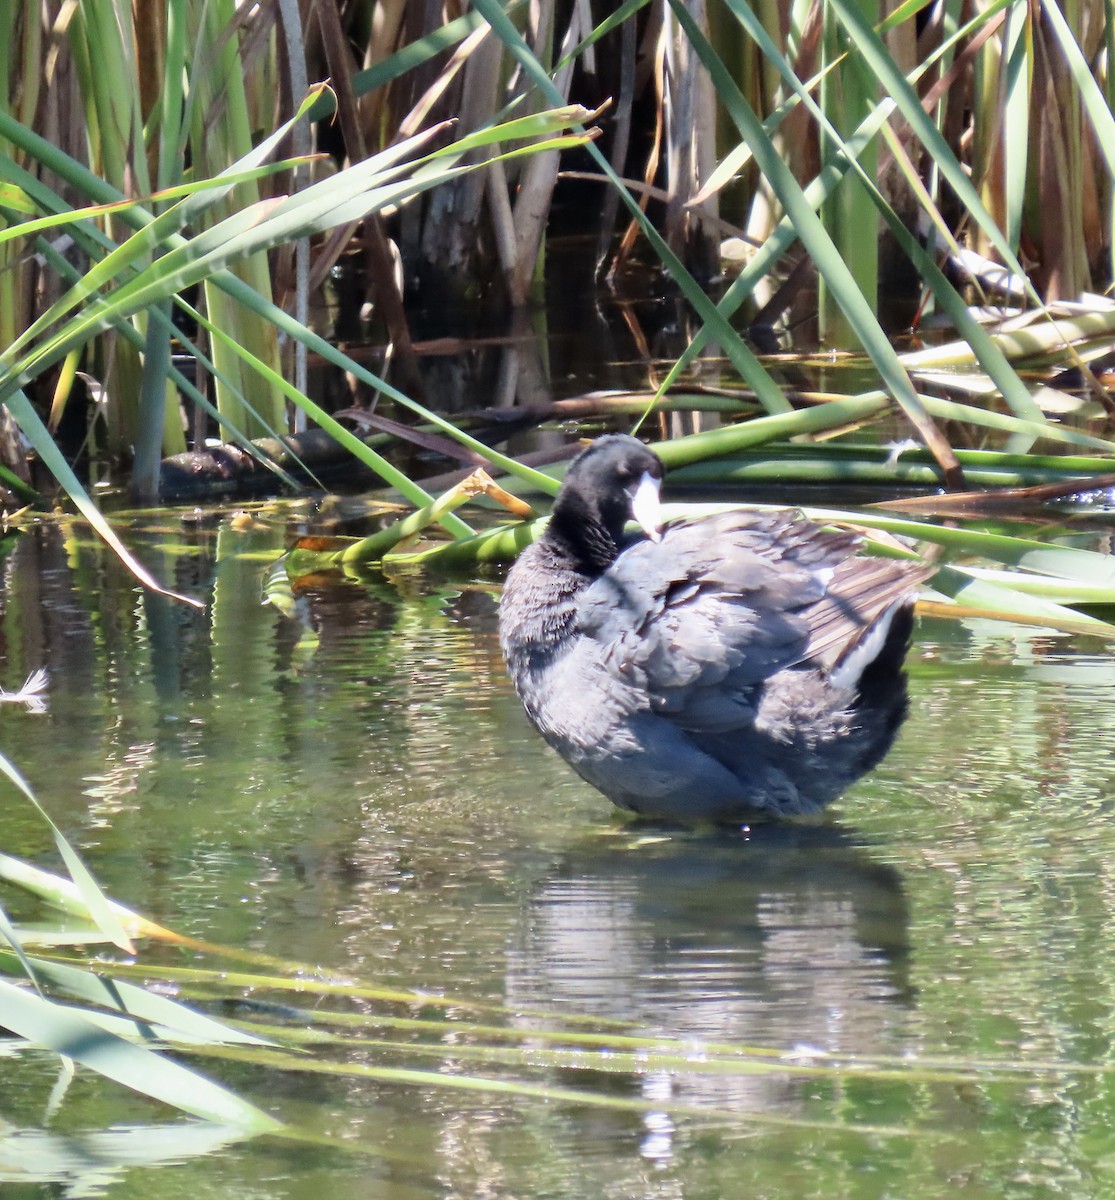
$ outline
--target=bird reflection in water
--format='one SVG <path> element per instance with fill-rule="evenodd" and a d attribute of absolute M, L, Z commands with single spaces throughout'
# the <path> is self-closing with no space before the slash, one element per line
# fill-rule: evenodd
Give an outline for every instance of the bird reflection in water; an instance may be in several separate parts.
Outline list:
<path fill-rule="evenodd" d="M 846 830 L 830 826 L 764 826 L 737 834 L 688 832 L 635 826 L 616 839 L 595 839 L 568 853 L 549 877 L 539 883 L 527 907 L 521 938 L 508 957 L 507 998 L 511 1008 L 574 1012 L 629 1023 L 629 1033 L 681 1042 L 696 1060 L 695 1072 L 650 1071 L 639 1081 L 642 1099 L 799 1117 L 806 1106 L 809 1081 L 789 1073 L 700 1074 L 699 1056 L 715 1044 L 728 1042 L 779 1051 L 789 1064 L 830 1055 L 895 1053 L 900 1047 L 910 989 L 907 976 L 908 912 L 900 877 Z M 672 1154 L 673 1126 L 665 1111 L 645 1114 L 640 1138 L 643 1156 L 659 1160 Z"/>

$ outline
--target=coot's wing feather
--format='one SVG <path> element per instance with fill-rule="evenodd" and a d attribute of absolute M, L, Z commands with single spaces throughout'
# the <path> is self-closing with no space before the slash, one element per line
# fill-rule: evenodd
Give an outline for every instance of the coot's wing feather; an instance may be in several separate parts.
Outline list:
<path fill-rule="evenodd" d="M 852 650 L 886 611 L 911 596 L 918 583 L 932 574 L 934 567 L 909 561 L 872 557 L 856 557 L 843 561 L 834 572 L 824 597 L 810 609 L 808 616 L 811 633 L 807 656 L 827 669 L 832 668 Z"/>
<path fill-rule="evenodd" d="M 808 658 L 812 632 L 809 611 L 825 598 L 828 582 L 855 542 L 851 535 L 823 531 L 790 513 L 731 513 L 669 527 L 660 543 L 644 542 L 632 546 L 580 596 L 577 627 L 595 642 L 605 668 L 620 681 L 647 693 L 650 709 L 669 714 L 685 728 L 713 730 L 739 727 L 752 721 L 759 684 L 778 671 Z"/>

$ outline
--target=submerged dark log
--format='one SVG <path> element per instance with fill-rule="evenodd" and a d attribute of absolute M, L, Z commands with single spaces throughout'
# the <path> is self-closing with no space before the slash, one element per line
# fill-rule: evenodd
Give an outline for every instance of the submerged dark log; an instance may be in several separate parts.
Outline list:
<path fill-rule="evenodd" d="M 203 450 L 189 451 L 164 459 L 160 468 L 160 497 L 165 500 L 186 500 L 234 495 L 241 496 L 262 494 L 282 488 L 284 474 L 301 483 L 312 483 L 343 471 L 346 477 L 372 478 L 372 473 L 328 433 L 319 429 L 314 429 L 282 439 L 263 438 L 254 442 L 259 458 L 234 444 L 224 444 Z"/>
<path fill-rule="evenodd" d="M 160 499 L 174 501 L 255 496 L 277 491 L 290 484 L 311 486 L 338 481 L 368 488 L 383 486 L 382 479 L 324 430 L 314 428 L 282 439 L 264 438 L 251 442 L 255 454 L 234 443 L 225 443 L 202 450 L 190 451 L 163 459 L 160 469 Z M 463 464 L 461 468 L 436 477 L 451 487 L 479 465 L 487 465 L 482 456 L 444 435 L 412 427 L 356 409 L 340 413 L 363 428 L 368 435 L 363 439 L 383 454 L 388 437 Z M 537 455 L 520 456 L 528 465 L 533 457 L 546 464 L 566 456 L 561 448 Z M 510 431 L 478 430 L 481 440 L 502 441 Z"/>

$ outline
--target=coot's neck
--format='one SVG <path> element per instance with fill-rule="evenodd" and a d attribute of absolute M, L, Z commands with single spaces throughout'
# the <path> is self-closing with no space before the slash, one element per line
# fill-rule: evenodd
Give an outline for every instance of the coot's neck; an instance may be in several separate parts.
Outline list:
<path fill-rule="evenodd" d="M 544 539 L 548 547 L 580 574 L 594 579 L 610 567 L 618 555 L 627 513 L 605 514 L 575 493 L 561 496 L 553 511 Z"/>

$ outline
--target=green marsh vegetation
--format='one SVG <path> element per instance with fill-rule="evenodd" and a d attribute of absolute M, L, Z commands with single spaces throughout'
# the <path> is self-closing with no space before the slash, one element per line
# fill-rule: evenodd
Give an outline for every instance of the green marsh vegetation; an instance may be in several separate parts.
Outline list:
<path fill-rule="evenodd" d="M 509 492 L 554 493 L 557 471 L 528 466 L 435 411 L 411 343 L 401 273 L 520 308 L 536 300 L 548 269 L 550 215 L 571 194 L 578 232 L 598 247 L 601 287 L 622 287 L 632 258 L 659 269 L 683 307 L 686 348 L 674 361 L 650 363 L 646 388 L 597 409 L 589 426 L 701 413 L 708 428 L 662 441 L 662 456 L 678 481 L 897 484 L 955 495 L 955 510 L 983 520 L 957 528 L 941 495 L 903 511 L 823 512 L 875 530 L 880 552 L 939 555 L 938 604 L 1106 638 L 1115 591 L 1113 559 L 1056 536 L 1018 535 L 1002 518 L 1054 490 L 1081 490 L 1115 472 L 1110 399 L 1087 365 L 1111 352 L 1115 153 L 1112 13 L 1098 4 L 905 3 L 883 12 L 848 3 L 665 3 L 508 5 L 482 0 L 465 9 L 375 4 L 171 0 L 166 4 L 7 4 L 0 68 L 0 395 L 9 521 L 30 521 L 47 485 L 26 470 L 29 454 L 147 585 L 157 586 L 93 501 L 89 481 L 105 470 L 143 502 L 158 498 L 161 460 L 216 439 L 237 444 L 289 490 L 299 486 L 267 446 L 311 423 L 331 434 L 415 511 L 381 536 L 294 562 L 362 570 L 387 558 L 465 572 L 512 555 L 533 530 L 506 524 L 476 532 L 467 507 L 476 492 L 435 494 L 397 465 L 412 442 L 507 473 Z M 307 1036 L 261 1026 L 233 1033 L 27 948 L 8 923 L 5 968 L 42 990 L 3 985 L 27 1012 L 13 1032 L 204 1117 L 257 1132 L 273 1127 L 267 1115 L 199 1081 L 184 1089 L 173 1065 L 139 1042 L 204 1045 L 206 1055 L 249 1056 L 276 1069 L 357 1070 L 317 1052 L 352 1036 L 350 1016 L 306 1016 Z M 456 996 L 452 1021 L 475 1042 L 477 1060 L 522 1069 L 512 1087 L 532 1090 L 531 1068 L 571 1052 L 597 1071 L 632 1071 L 651 1054 L 676 1071 L 696 1069 L 682 1047 L 618 1030 L 554 1025 L 527 1047 L 502 1019 Z M 300 964 L 244 962 L 239 974 L 192 967 L 187 983 L 202 1004 L 247 988 L 279 994 L 293 1007 L 307 993 L 387 1005 L 356 1034 L 422 1020 L 436 1056 L 445 1014 L 398 1015 L 440 1001 L 377 991 L 373 983 L 309 979 Z M 337 348 L 307 314 L 340 257 L 359 252 L 389 350 L 378 370 Z M 72 857 L 75 888 L 9 863 L 11 882 L 92 919 L 121 947 L 133 936 L 170 936 L 106 903 Z M 307 392 L 306 354 L 319 356 L 380 398 L 373 432 L 339 422 Z M 780 1047 L 712 1046 L 702 1071 L 787 1072 Z M 896 339 L 879 294 L 905 277 L 912 335 Z M 766 352 L 802 321 L 816 333 L 805 356 Z M 962 1086 L 973 1072 L 1027 1073 L 1024 1064 L 934 1066 Z M 744 254 L 729 282 L 710 284 L 729 234 Z M 98 1025 L 95 1055 L 75 1053 L 75 1021 Z M 884 1080 L 921 1068 L 880 1060 L 855 1067 Z M 1072 395 L 1050 381 L 1064 365 L 1079 371 Z M 462 1075 L 453 1086 L 493 1088 L 494 1081 Z M 89 1007 L 78 1015 L 55 998 L 64 992 Z M 576 1103 L 621 1104 L 583 1089 Z M 897 457 L 886 444 L 897 436 L 916 445 Z M 118 963 L 115 979 L 151 971 Z"/>

